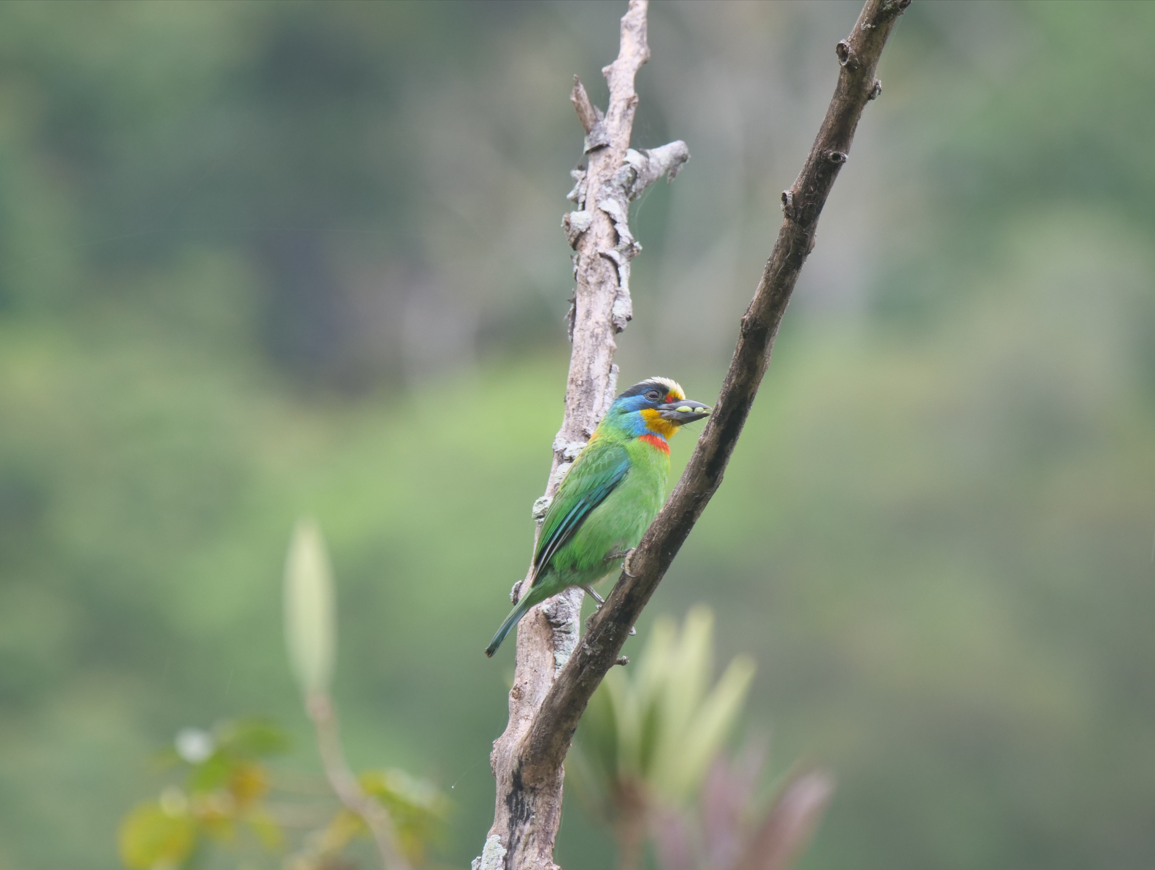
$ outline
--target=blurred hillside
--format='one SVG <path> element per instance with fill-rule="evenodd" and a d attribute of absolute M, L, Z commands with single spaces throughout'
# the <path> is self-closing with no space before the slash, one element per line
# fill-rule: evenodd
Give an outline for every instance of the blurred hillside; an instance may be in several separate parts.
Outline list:
<path fill-rule="evenodd" d="M 114 867 L 116 819 L 153 786 L 149 754 L 181 728 L 249 712 L 267 712 L 297 732 L 298 764 L 313 756 L 280 638 L 280 573 L 292 520 L 304 511 L 320 519 L 335 559 L 342 633 L 336 693 L 354 765 L 396 765 L 438 779 L 458 805 L 443 860 L 460 867 L 478 852 L 493 811 L 488 746 L 504 725 L 509 659 L 481 655 L 531 546 L 530 504 L 542 489 L 560 413 L 568 348 L 561 322 L 572 281 L 560 222 L 582 138 L 566 96 L 575 71 L 601 100 L 600 67 L 615 56 L 621 3 L 2 3 L 0 24 L 0 868 Z M 903 16 L 881 66 L 882 98 L 870 106 L 830 202 L 754 413 L 723 485 L 651 606 L 679 617 L 699 600 L 716 610 L 722 660 L 747 651 L 759 662 L 750 729 L 771 730 L 777 771 L 801 756 L 835 769 L 840 789 L 803 868 L 1148 867 L 1155 863 L 1155 550 L 1155 166 L 1151 165 L 1154 4 L 1096 2 L 916 4 Z M 655 3 L 634 144 L 685 139 L 694 157 L 673 186 L 657 185 L 636 208 L 635 321 L 619 341 L 624 383 L 655 373 L 677 377 L 696 399 L 715 396 L 745 306 L 779 223 L 778 195 L 796 176 L 835 82 L 834 45 L 852 26 L 858 3 Z M 603 866 L 609 840 L 569 804 L 558 856 L 566 868 Z M 673 444 L 677 466 L 693 447 L 685 434 Z"/>

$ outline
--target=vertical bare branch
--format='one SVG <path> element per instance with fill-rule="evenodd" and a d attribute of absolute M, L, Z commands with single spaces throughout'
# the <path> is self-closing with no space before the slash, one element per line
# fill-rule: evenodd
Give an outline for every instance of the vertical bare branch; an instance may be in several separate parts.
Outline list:
<path fill-rule="evenodd" d="M 628 202 L 666 171 L 672 177 L 689 156 L 682 142 L 641 154 L 628 148 L 638 100 L 633 79 L 649 55 L 646 32 L 647 0 L 631 0 L 622 21 L 619 57 L 603 70 L 611 92 L 605 114 L 595 107 L 577 77 L 571 98 L 585 133 L 586 166 L 574 172 L 575 185 L 570 197 L 576 207 L 563 218 L 563 226 L 572 247 L 576 285 L 569 324 L 572 347 L 563 423 L 553 443 L 554 459 L 545 495 L 534 504 L 534 518 L 540 521 L 566 469 L 588 439 L 616 393 L 615 335 L 623 330 L 632 316 L 629 282 L 630 261 L 640 249 L 628 228 Z M 561 817 L 562 764 L 526 771 L 522 764 L 522 746 L 543 698 L 577 643 L 582 592 L 575 588 L 530 611 L 518 627 L 515 680 L 509 698 L 509 724 L 494 746 L 490 761 L 497 781 L 495 819 L 482 856 L 475 867 L 553 868 L 552 848 Z"/>

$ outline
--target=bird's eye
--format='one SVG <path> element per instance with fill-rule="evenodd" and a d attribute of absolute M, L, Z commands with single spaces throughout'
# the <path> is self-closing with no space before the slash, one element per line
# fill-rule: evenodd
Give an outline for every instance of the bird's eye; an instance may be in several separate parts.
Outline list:
<path fill-rule="evenodd" d="M 646 399 L 650 401 L 657 401 L 660 397 L 660 392 L 656 390 L 651 390 L 645 394 Z"/>

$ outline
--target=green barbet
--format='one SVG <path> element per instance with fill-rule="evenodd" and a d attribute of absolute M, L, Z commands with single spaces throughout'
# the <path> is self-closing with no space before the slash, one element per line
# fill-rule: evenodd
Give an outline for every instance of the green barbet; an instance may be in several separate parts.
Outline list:
<path fill-rule="evenodd" d="M 510 631 L 530 608 L 572 586 L 581 586 L 600 602 L 590 586 L 610 573 L 638 543 L 662 505 L 670 464 L 668 440 L 681 425 L 709 416 L 709 406 L 685 399 L 683 389 L 673 380 L 654 377 L 629 388 L 617 397 L 563 480 L 543 519 L 529 588 L 495 634 L 485 653 L 492 656 Z"/>

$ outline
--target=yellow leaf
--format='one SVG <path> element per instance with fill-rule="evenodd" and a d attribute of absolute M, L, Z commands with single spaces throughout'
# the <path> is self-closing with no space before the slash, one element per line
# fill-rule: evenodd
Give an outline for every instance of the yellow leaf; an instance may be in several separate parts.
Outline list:
<path fill-rule="evenodd" d="M 240 807 L 248 807 L 262 798 L 268 792 L 268 778 L 263 768 L 259 765 L 248 762 L 239 762 L 234 766 L 229 783 L 229 790 Z"/>
<path fill-rule="evenodd" d="M 196 836 L 196 828 L 193 820 L 187 815 L 169 815 L 157 804 L 140 804 L 128 814 L 120 826 L 118 841 L 121 860 L 129 870 L 150 870 L 158 866 L 176 868 L 184 864 L 193 850 Z"/>

